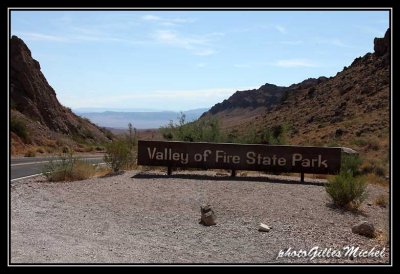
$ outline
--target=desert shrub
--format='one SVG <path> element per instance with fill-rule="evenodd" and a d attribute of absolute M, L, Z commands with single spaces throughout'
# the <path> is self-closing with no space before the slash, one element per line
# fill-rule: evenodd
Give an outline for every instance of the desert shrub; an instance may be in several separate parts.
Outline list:
<path fill-rule="evenodd" d="M 100 146 L 96 146 L 95 149 L 97 151 L 103 151 L 104 149 L 104 147 Z"/>
<path fill-rule="evenodd" d="M 85 128 L 82 132 L 82 134 L 85 139 L 87 138 L 91 139 L 95 139 L 95 137 L 92 131 L 88 129 Z"/>
<path fill-rule="evenodd" d="M 326 191 L 332 200 L 334 204 L 340 207 L 345 207 L 358 208 L 365 199 L 367 195 L 366 190 L 366 185 L 364 177 L 354 177 L 352 172 L 341 171 L 337 176 L 327 180 L 328 182 L 325 187 Z"/>
<path fill-rule="evenodd" d="M 281 145 L 286 144 L 288 136 L 293 128 L 287 124 L 282 125 L 274 126 L 270 127 L 266 127 L 262 129 L 257 128 L 255 125 L 249 125 L 247 128 L 246 133 L 238 134 L 240 133 L 236 130 L 231 131 L 225 138 L 225 142 L 241 143 L 254 144 L 262 144 Z"/>
<path fill-rule="evenodd" d="M 364 174 L 372 173 L 380 177 L 384 177 L 386 173 L 386 169 L 378 162 L 374 160 L 368 160 L 363 163 L 360 168 L 361 169 L 361 173 Z"/>
<path fill-rule="evenodd" d="M 78 180 L 82 180 L 90 178 L 94 176 L 95 174 L 96 169 L 94 165 L 89 162 L 82 160 L 78 160 L 80 159 L 74 161 L 71 172 L 69 175 L 69 179 L 73 181 Z"/>
<path fill-rule="evenodd" d="M 364 177 L 357 176 L 360 174 L 360 167 L 362 160 L 358 154 L 348 154 L 342 153 L 341 165 L 341 169 L 339 174 L 333 177 L 328 178 L 328 182 L 325 187 L 326 191 L 332 200 L 335 205 L 342 207 L 358 208 L 365 199 L 367 195 L 366 190 L 366 181 Z"/>
<path fill-rule="evenodd" d="M 260 143 L 265 143 L 275 145 L 282 145 L 286 143 L 286 137 L 288 129 L 288 125 L 279 125 L 275 126 L 272 126 L 274 127 L 264 129 L 261 133 L 261 138 Z"/>
<path fill-rule="evenodd" d="M 132 149 L 136 146 L 138 138 L 137 137 L 137 129 L 133 127 L 134 126 L 130 123 L 128 123 L 128 133 L 125 137 L 130 149 Z"/>
<path fill-rule="evenodd" d="M 386 207 L 388 202 L 386 196 L 382 195 L 378 196 L 375 200 L 375 204 L 382 207 Z"/>
<path fill-rule="evenodd" d="M 88 162 L 75 158 L 72 153 L 64 153 L 60 155 L 58 159 L 52 160 L 44 167 L 42 174 L 46 176 L 48 180 L 53 182 L 62 181 L 68 181 L 83 180 L 94 176 L 95 172 L 95 166 Z"/>
<path fill-rule="evenodd" d="M 85 151 L 83 152 L 90 152 L 94 151 L 94 147 L 90 145 L 86 145 L 83 150 Z"/>
<path fill-rule="evenodd" d="M 380 166 L 376 166 L 374 169 L 374 173 L 378 176 L 380 177 L 384 177 L 386 173 L 385 168 L 384 168 Z"/>
<path fill-rule="evenodd" d="M 36 154 L 35 150 L 31 149 L 27 151 L 24 155 L 26 157 L 35 157 L 36 155 Z"/>
<path fill-rule="evenodd" d="M 390 182 L 389 180 L 388 180 L 384 177 L 377 176 L 375 173 L 370 173 L 366 175 L 364 175 L 364 178 L 366 178 L 367 183 L 370 184 L 378 185 L 387 187 Z"/>
<path fill-rule="evenodd" d="M 374 139 L 370 139 L 366 147 L 368 149 L 366 150 L 378 151 L 380 149 L 380 145 L 378 141 Z"/>
<path fill-rule="evenodd" d="M 62 153 L 69 153 L 70 152 L 70 148 L 68 146 L 64 146 L 62 149 Z"/>
<path fill-rule="evenodd" d="M 10 131 L 13 132 L 21 138 L 25 143 L 29 143 L 30 141 L 27 130 L 26 125 L 22 120 L 15 118 L 11 118 L 10 123 Z"/>
<path fill-rule="evenodd" d="M 130 148 L 128 143 L 123 140 L 114 140 L 114 141 L 106 145 L 106 151 L 104 156 L 104 160 L 109 167 L 114 171 L 112 172 L 117 172 L 123 168 L 130 165 L 134 160 L 133 154 Z"/>
<path fill-rule="evenodd" d="M 217 142 L 225 140 L 220 129 L 219 121 L 215 118 L 206 118 L 192 122 L 187 123 L 185 114 L 181 113 L 176 124 L 171 120 L 168 125 L 160 128 L 160 131 L 164 139 L 171 140 L 183 141 L 194 142 L 202 141 L 207 142 Z"/>
<path fill-rule="evenodd" d="M 358 138 L 354 140 L 351 143 L 357 146 L 362 147 L 366 150 L 369 151 L 378 151 L 381 147 L 381 146 L 378 139 L 374 138 Z"/>
<path fill-rule="evenodd" d="M 351 141 L 351 144 L 361 147 L 362 147 L 368 144 L 368 141 L 365 139 L 361 138 L 357 138 L 357 139 Z"/>
<path fill-rule="evenodd" d="M 350 173 L 354 176 L 356 176 L 360 175 L 360 166 L 362 162 L 362 161 L 361 157 L 357 154 L 348 154 L 342 153 L 341 166 L 341 171 L 344 172 Z"/>

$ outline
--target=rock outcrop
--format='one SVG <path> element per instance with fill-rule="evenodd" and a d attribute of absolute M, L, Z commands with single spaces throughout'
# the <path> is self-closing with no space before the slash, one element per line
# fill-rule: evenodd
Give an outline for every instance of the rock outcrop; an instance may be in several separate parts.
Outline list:
<path fill-rule="evenodd" d="M 366 221 L 364 221 L 352 227 L 352 232 L 356 234 L 357 234 L 371 238 L 375 237 L 375 229 L 373 224 Z"/>
<path fill-rule="evenodd" d="M 207 112 L 200 117 L 204 117 L 209 114 L 213 115 L 221 112 L 238 108 L 247 109 L 254 109 L 263 107 L 264 108 L 269 109 L 273 106 L 279 105 L 283 101 L 284 101 L 289 94 L 298 90 L 305 89 L 318 84 L 327 80 L 329 78 L 323 77 L 317 78 L 319 79 L 311 78 L 305 80 L 300 83 L 294 84 L 288 87 L 281 86 L 277 86 L 272 84 L 267 83 L 261 86 L 260 88 L 251 90 L 237 91 L 230 97 L 222 102 L 215 105 Z"/>
<path fill-rule="evenodd" d="M 87 120 L 76 115 L 68 108 L 61 105 L 57 98 L 54 89 L 50 86 L 42 72 L 39 62 L 32 58 L 31 52 L 23 40 L 13 35 L 10 41 L 9 67 L 10 93 L 10 104 L 13 112 L 12 119 L 18 114 L 13 115 L 18 112 L 23 119 L 30 122 L 36 126 L 30 126 L 35 129 L 43 128 L 58 133 L 69 136 L 73 136 L 91 142 L 102 142 L 107 141 L 107 138 L 102 130 Z M 34 141 L 40 142 L 40 138 L 35 138 L 35 136 L 31 136 Z"/>
<path fill-rule="evenodd" d="M 205 226 L 209 226 L 216 225 L 216 218 L 215 214 L 210 205 L 206 204 L 208 205 L 202 205 L 201 208 L 201 218 L 199 223 L 204 225 Z"/>
<path fill-rule="evenodd" d="M 391 34 L 390 27 L 386 32 L 384 37 L 382 38 L 375 38 L 374 41 L 374 54 L 377 56 L 382 56 L 385 60 L 385 61 L 388 65 L 390 62 L 390 57 L 391 41 L 390 36 Z"/>

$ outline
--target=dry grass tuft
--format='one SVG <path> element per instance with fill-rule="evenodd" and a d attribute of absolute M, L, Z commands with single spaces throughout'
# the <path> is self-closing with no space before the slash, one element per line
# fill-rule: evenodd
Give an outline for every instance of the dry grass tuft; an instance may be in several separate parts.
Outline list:
<path fill-rule="evenodd" d="M 378 176 L 377 175 L 373 173 L 370 173 L 364 176 L 366 179 L 367 183 L 376 185 L 385 186 L 389 186 L 389 181 L 385 178 Z"/>
<path fill-rule="evenodd" d="M 386 208 L 387 204 L 388 204 L 388 200 L 386 196 L 385 195 L 381 195 L 379 196 L 375 199 L 374 203 L 379 206 L 382 207 Z"/>
<path fill-rule="evenodd" d="M 111 173 L 112 172 L 111 168 L 107 167 L 109 166 L 102 165 L 98 165 L 95 172 L 94 177 L 100 177 L 105 176 Z"/>
<path fill-rule="evenodd" d="M 389 243 L 389 237 L 387 231 L 384 231 L 380 229 L 377 229 L 375 233 L 375 238 L 380 244 L 385 245 Z"/>
<path fill-rule="evenodd" d="M 23 155 L 26 157 L 35 157 L 36 155 L 36 154 L 35 150 L 31 149 L 30 149 Z"/>
<path fill-rule="evenodd" d="M 92 164 L 88 162 L 76 159 L 72 157 L 72 154 L 67 156 L 63 156 L 60 161 L 51 161 L 44 169 L 43 173 L 47 178 L 50 182 L 67 181 L 73 181 L 82 180 L 90 178 L 94 176 L 96 172 L 96 167 Z"/>

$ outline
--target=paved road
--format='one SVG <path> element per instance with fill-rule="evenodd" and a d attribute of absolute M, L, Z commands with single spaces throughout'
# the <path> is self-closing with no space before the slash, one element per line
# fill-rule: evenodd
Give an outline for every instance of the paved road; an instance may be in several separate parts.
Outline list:
<path fill-rule="evenodd" d="M 18 158 L 11 158 L 11 167 L 10 178 L 12 181 L 20 178 L 41 173 L 46 164 L 48 164 L 50 160 L 57 160 L 58 157 L 30 157 L 28 158 L 22 157 Z M 103 155 L 84 155 L 80 156 L 75 156 L 93 163 L 99 163 L 103 162 Z"/>

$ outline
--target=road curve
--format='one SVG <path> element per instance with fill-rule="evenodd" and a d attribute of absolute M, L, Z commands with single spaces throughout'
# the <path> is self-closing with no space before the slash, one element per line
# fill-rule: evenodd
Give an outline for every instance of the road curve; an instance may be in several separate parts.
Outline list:
<path fill-rule="evenodd" d="M 16 158 L 12 158 L 10 162 L 10 181 L 16 181 L 17 179 L 41 173 L 46 164 L 49 164 L 50 160 L 54 160 L 58 161 L 59 157 L 51 156 L 53 157 L 30 157 L 28 158 L 24 157 Z M 103 163 L 103 155 L 78 155 L 75 157 L 94 163 Z"/>

